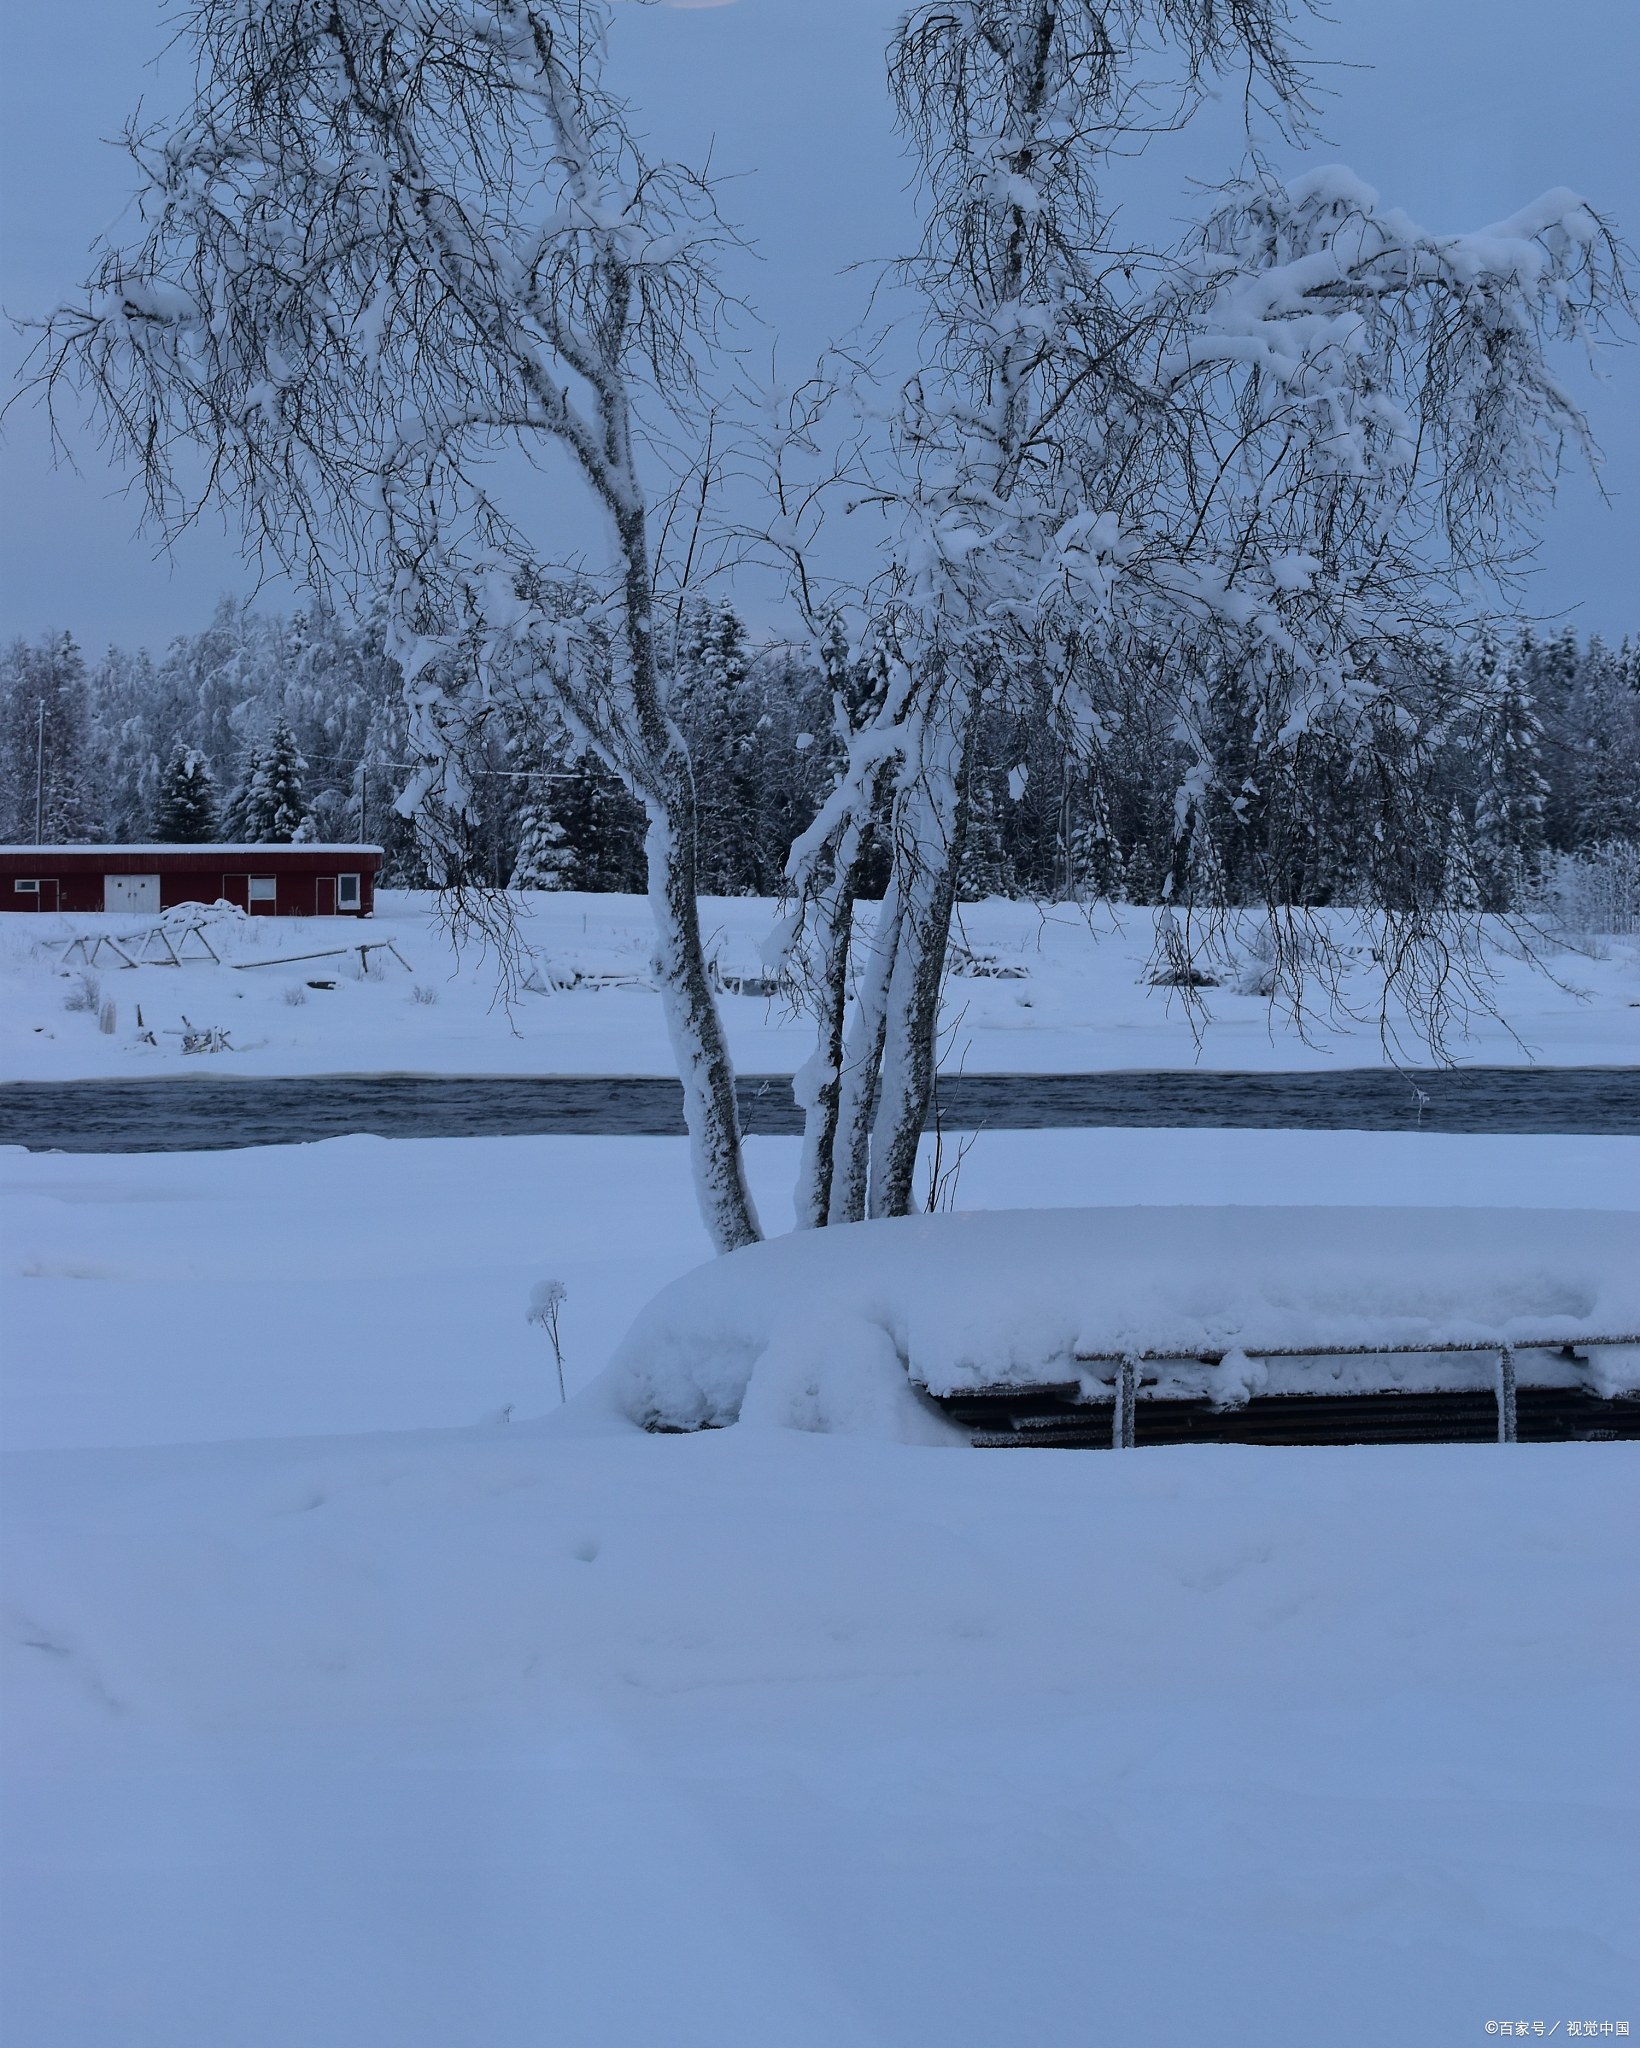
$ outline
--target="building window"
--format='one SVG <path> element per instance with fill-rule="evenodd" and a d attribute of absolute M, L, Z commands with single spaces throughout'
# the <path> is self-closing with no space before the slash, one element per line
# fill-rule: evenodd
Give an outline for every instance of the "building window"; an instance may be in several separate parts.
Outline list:
<path fill-rule="evenodd" d="M 361 900 L 360 876 L 356 874 L 340 874 L 337 879 L 337 906 L 340 911 L 356 911 L 360 908 Z"/>
<path fill-rule="evenodd" d="M 248 880 L 247 902 L 252 905 L 260 903 L 273 904 L 277 901 L 277 882 L 275 877 L 265 877 L 251 876 Z"/>
<path fill-rule="evenodd" d="M 39 880 L 27 880 L 19 879 L 14 882 L 14 889 L 15 893 L 39 895 L 41 887 Z"/>

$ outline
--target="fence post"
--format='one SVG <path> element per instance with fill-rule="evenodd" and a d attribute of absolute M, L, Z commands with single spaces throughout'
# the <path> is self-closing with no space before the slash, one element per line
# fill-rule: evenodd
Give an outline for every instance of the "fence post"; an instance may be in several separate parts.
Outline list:
<path fill-rule="evenodd" d="M 1517 1407 L 1517 1391 L 1514 1350 L 1506 1345 L 1500 1348 L 1498 1355 L 1497 1390 L 1498 1410 L 1498 1442 L 1503 1443 L 1514 1443 L 1518 1440 Z"/>
<path fill-rule="evenodd" d="M 1139 1359 L 1138 1354 L 1128 1353 L 1121 1358 L 1116 1381 L 1116 1397 L 1113 1415 L 1113 1448 L 1126 1449 L 1136 1447 L 1136 1405 Z"/>

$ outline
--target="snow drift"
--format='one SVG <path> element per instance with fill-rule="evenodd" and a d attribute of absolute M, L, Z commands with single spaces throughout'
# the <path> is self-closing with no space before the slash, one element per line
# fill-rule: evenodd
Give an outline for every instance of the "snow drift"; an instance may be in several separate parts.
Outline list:
<path fill-rule="evenodd" d="M 1263 1349 L 1376 1345 L 1573 1344 L 1640 1331 L 1640 1217 L 1621 1212 L 1403 1208 L 1127 1207 L 956 1214 L 881 1221 L 796 1234 L 736 1251 L 673 1282 L 636 1318 L 599 1385 L 627 1417 L 651 1429 L 687 1430 L 741 1423 L 929 1441 L 954 1440 L 953 1432 L 917 1389 L 939 1396 L 987 1387 L 1081 1381 L 1092 1396 L 1111 1374 L 1097 1363 L 1130 1353 L 1182 1354 L 1160 1374 L 1156 1393 L 1235 1401 L 1317 1382 L 1358 1390 L 1491 1384 L 1489 1357 L 1363 1356 L 1262 1362 Z M 1623 1391 L 1640 1379 L 1640 1353 L 1595 1350 L 1587 1364 L 1544 1365 L 1550 1377 L 1586 1374 L 1602 1394 Z"/>

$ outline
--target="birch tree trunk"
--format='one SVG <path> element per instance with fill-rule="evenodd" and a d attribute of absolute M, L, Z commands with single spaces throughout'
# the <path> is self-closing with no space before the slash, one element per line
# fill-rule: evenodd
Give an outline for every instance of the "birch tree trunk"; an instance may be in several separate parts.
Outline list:
<path fill-rule="evenodd" d="M 759 1240 L 762 1234 L 745 1175 L 733 1068 L 705 958 L 698 908 L 696 819 L 693 782 L 683 738 L 665 712 L 655 648 L 653 586 L 645 515 L 640 503 L 620 508 L 615 522 L 625 566 L 624 640 L 637 735 L 646 755 L 631 778 L 647 805 L 648 894 L 656 933 L 656 975 L 680 1081 L 698 1205 L 717 1252 L 728 1252 Z"/>
<path fill-rule="evenodd" d="M 967 816 L 967 773 L 973 746 L 973 718 L 965 708 L 941 731 L 933 759 L 926 760 L 901 838 L 913 864 L 886 1001 L 880 1060 L 881 1092 L 872 1133 L 868 1212 L 873 1217 L 907 1215 L 915 1208 L 915 1170 L 920 1142 L 933 1097 L 938 1055 L 938 1017 Z"/>
<path fill-rule="evenodd" d="M 865 1219 L 870 1175 L 872 1122 L 885 1040 L 889 992 L 903 929 L 905 901 L 897 872 L 885 891 L 867 960 L 863 967 L 846 1038 L 840 1085 L 829 1216 L 831 1223 L 855 1222 Z"/>

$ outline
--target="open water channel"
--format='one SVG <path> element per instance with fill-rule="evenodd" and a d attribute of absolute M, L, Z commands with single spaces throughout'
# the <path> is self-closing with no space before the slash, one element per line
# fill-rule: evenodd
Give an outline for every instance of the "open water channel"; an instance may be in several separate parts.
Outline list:
<path fill-rule="evenodd" d="M 683 1133 L 681 1092 L 676 1081 L 657 1077 L 466 1077 L 401 1075 L 259 1078 L 190 1074 L 175 1077 L 0 1085 L 0 1142 L 32 1149 L 96 1152 L 224 1149 L 315 1140 L 356 1133 L 408 1138 L 546 1134 L 674 1135 Z M 1080 1074 L 951 1075 L 939 1082 L 939 1119 L 946 1130 L 1133 1126 L 1350 1129 L 1417 1132 L 1640 1134 L 1640 1067 L 1473 1067 L 1409 1072 L 1380 1068 L 1278 1073 L 1135 1071 Z M 787 1076 L 741 1076 L 738 1084 L 744 1126 L 754 1134 L 795 1134 L 802 1126 Z"/>

